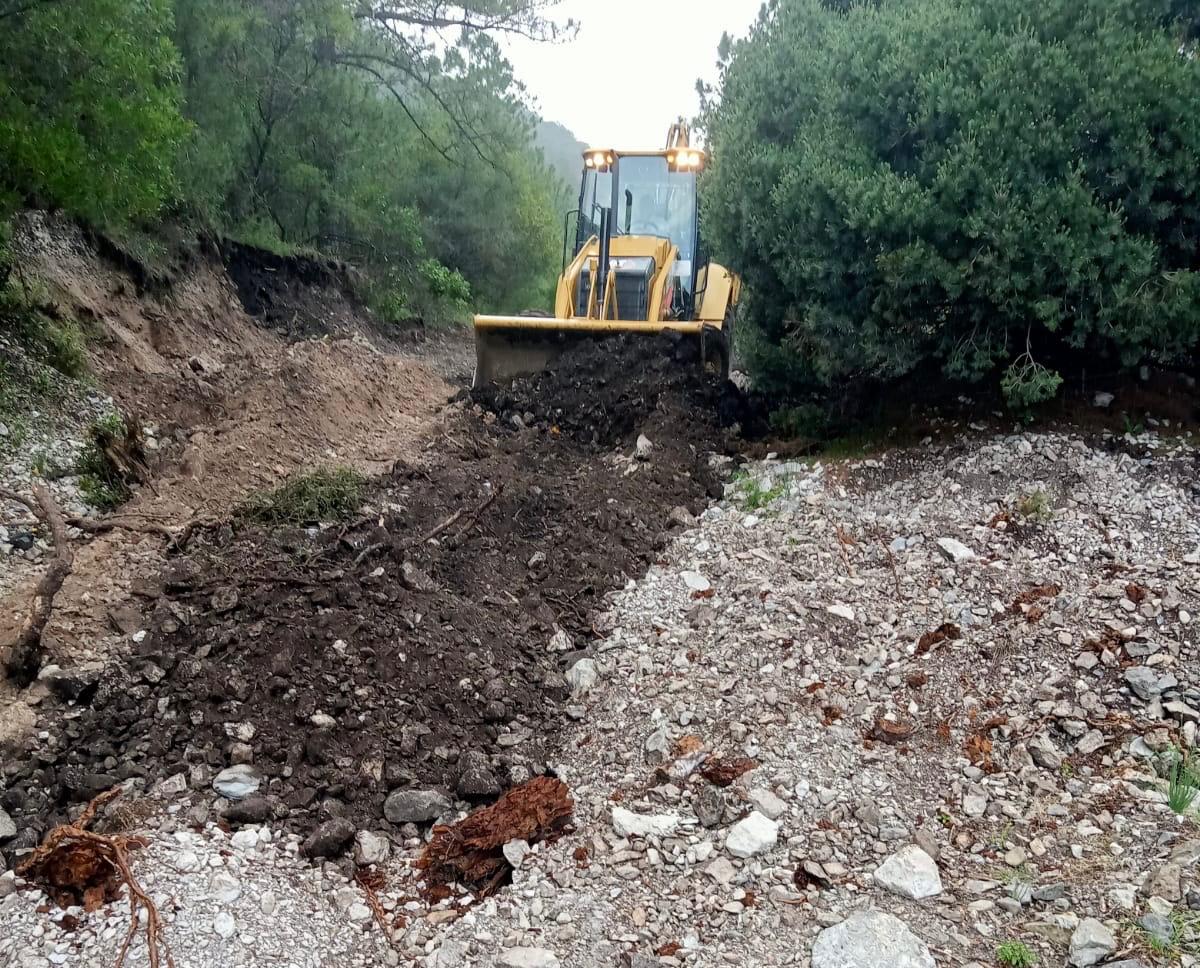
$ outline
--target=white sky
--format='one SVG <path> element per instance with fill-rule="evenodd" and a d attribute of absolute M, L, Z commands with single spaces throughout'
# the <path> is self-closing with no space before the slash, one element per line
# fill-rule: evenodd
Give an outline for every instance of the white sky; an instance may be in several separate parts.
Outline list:
<path fill-rule="evenodd" d="M 582 24 L 575 41 L 546 45 L 518 38 L 500 40 L 519 80 L 525 84 L 545 120 L 564 123 L 581 141 L 596 147 L 663 147 L 669 125 L 680 115 L 691 119 L 699 107 L 694 82 L 702 77 L 711 82 L 716 76 L 717 47 L 724 32 L 743 37 L 757 16 L 763 0 L 561 0 L 557 20 L 574 19 Z"/>

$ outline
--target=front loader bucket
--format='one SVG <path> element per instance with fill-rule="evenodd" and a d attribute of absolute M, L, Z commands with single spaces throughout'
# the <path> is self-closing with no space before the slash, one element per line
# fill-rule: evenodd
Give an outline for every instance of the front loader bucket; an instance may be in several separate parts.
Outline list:
<path fill-rule="evenodd" d="M 631 333 L 653 336 L 666 332 L 676 332 L 699 336 L 703 328 L 699 322 L 647 322 L 577 318 L 566 319 L 547 317 L 492 317 L 480 316 L 475 318 L 475 335 L 477 358 L 473 387 L 478 388 L 492 383 L 505 385 L 522 376 L 532 375 L 548 368 L 562 353 L 582 340 L 600 340 L 617 333 Z"/>

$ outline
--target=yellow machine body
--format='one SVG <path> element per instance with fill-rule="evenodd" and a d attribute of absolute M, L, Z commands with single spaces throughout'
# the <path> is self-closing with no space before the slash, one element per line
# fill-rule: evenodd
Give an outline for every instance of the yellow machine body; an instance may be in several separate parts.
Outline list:
<path fill-rule="evenodd" d="M 600 339 L 619 332 L 652 336 L 671 331 L 697 338 L 705 366 L 727 374 L 730 356 L 732 319 L 741 295 L 741 280 L 722 266 L 703 258 L 694 180 L 706 161 L 703 152 L 690 148 L 687 127 L 681 124 L 672 126 L 665 149 L 653 151 L 588 150 L 584 155 L 584 175 L 573 248 L 564 240 L 564 268 L 558 282 L 554 315 L 476 316 L 474 321 L 477 355 L 475 384 L 500 383 L 547 368 L 564 350 L 582 339 Z M 621 173 L 632 169 L 627 185 Z"/>

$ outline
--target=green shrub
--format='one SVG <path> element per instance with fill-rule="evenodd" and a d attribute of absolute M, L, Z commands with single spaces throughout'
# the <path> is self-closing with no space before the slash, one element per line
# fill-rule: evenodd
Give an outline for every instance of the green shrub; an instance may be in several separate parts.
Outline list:
<path fill-rule="evenodd" d="M 723 62 L 721 98 L 705 112 L 713 158 L 704 180 L 705 226 L 716 250 L 748 282 L 743 318 L 748 362 L 762 388 L 798 396 L 817 391 L 829 400 L 875 393 L 893 381 L 950 379 L 999 385 L 1013 407 L 1024 409 L 1055 396 L 1070 367 L 1185 360 L 1200 340 L 1200 112 L 1200 58 L 1180 56 L 1180 41 L 1193 6 L 1154 0 L 885 0 L 877 5 L 781 0 Z"/>
<path fill-rule="evenodd" d="M 997 948 L 996 955 L 997 963 L 1004 968 L 1032 968 L 1036 963 L 1036 957 L 1030 948 L 1022 942 L 1016 941 L 1009 941 L 1002 944 Z"/>
<path fill-rule="evenodd" d="M 246 502 L 242 509 L 242 516 L 257 523 L 302 525 L 312 523 L 345 520 L 357 513 L 361 507 L 366 481 L 359 473 L 347 468 L 319 469 L 311 474 L 295 478 L 276 490 L 254 496 Z"/>
<path fill-rule="evenodd" d="M 80 477 L 80 491 L 89 504 L 102 511 L 112 511 L 126 502 L 131 495 L 131 485 L 136 479 L 125 466 L 118 462 L 115 455 L 128 451 L 130 438 L 138 438 L 138 428 L 128 426 L 120 414 L 113 413 L 96 420 L 89 429 L 88 441 L 76 465 L 76 470 Z"/>

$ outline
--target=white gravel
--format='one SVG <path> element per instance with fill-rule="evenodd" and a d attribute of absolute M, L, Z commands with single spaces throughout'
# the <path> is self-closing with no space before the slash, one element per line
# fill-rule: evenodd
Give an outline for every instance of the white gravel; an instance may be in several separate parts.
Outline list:
<path fill-rule="evenodd" d="M 385 907 L 400 919 L 389 949 L 358 888 L 293 859 L 294 844 L 233 848 L 219 831 L 158 834 L 137 869 L 162 902 L 179 968 L 233 965 L 561 965 L 565 968 L 738 965 L 824 967 L 848 948 L 896 954 L 908 966 L 990 966 L 1001 941 L 1022 940 L 1048 965 L 1065 963 L 1074 938 L 1096 944 L 1111 932 L 1117 959 L 1145 951 L 1136 920 L 1147 912 L 1166 913 L 1183 927 L 1179 964 L 1193 964 L 1187 925 L 1197 922 L 1200 825 L 1170 812 L 1156 763 L 1172 745 L 1194 746 L 1200 694 L 1196 616 L 1200 611 L 1200 520 L 1194 449 L 1164 434 L 1092 443 L 1066 434 L 1023 434 L 931 444 L 876 460 L 821 466 L 768 462 L 750 469 L 771 502 L 747 508 L 745 481 L 672 546 L 648 575 L 614 596 L 595 651 L 595 681 L 572 700 L 582 720 L 564 729 L 556 768 L 576 799 L 576 831 L 552 845 L 509 846 L 521 865 L 510 889 L 454 918 L 455 898 L 430 913 L 413 902 L 415 841 L 393 845 Z M 0 964 L 100 964 L 112 955 L 122 910 L 85 917 L 77 934 L 65 936 L 36 910 L 37 895 L 22 891 L 0 901 Z M 754 758 L 756 767 L 722 791 L 701 777 L 705 755 Z M 896 854 L 919 861 L 914 844 L 932 861 L 878 875 Z M 918 873 L 912 901 L 894 889 Z"/>

